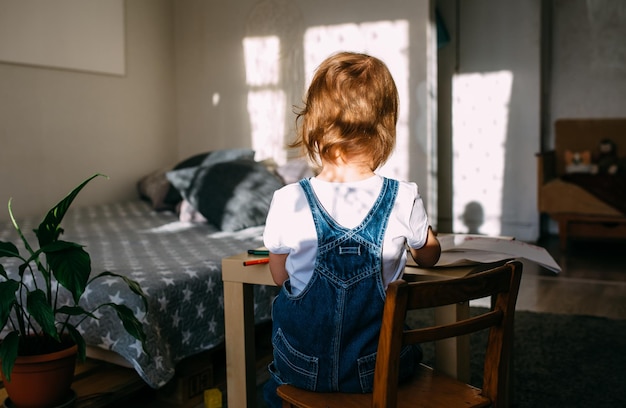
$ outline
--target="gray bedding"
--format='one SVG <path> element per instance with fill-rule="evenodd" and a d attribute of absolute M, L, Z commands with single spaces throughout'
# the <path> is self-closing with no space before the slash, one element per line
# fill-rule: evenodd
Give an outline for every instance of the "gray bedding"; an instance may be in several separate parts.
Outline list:
<path fill-rule="evenodd" d="M 103 309 L 99 319 L 84 321 L 80 327 L 89 345 L 116 352 L 131 364 L 145 381 L 153 388 L 159 388 L 173 377 L 175 365 L 180 360 L 219 345 L 224 339 L 223 288 L 221 277 L 221 259 L 262 245 L 262 227 L 255 227 L 235 232 L 222 232 L 206 223 L 180 223 L 174 213 L 154 211 L 144 202 L 138 200 L 123 203 L 73 208 L 68 212 L 62 225 L 65 230 L 64 239 L 83 244 L 91 255 L 93 274 L 106 270 L 126 275 L 139 282 L 149 299 L 149 311 L 145 314 L 136 296 L 129 296 L 128 289 L 114 280 L 102 279 L 89 286 L 82 301 L 85 308 L 109 299 L 123 300 L 143 320 L 150 355 L 146 355 L 137 341 L 126 333 L 117 319 L 113 319 L 113 311 Z M 270 320 L 270 306 L 277 289 L 271 287 L 255 286 L 255 319 L 257 323 Z M 15 233 L 10 223 L 1 223 L 0 240 L 15 240 Z M 22 231 L 32 231 L 41 220 L 35 219 L 20 221 Z"/>

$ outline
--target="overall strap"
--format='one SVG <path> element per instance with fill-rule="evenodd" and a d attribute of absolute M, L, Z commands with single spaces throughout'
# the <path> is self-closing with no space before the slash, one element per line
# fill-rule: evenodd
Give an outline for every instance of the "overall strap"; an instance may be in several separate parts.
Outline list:
<path fill-rule="evenodd" d="M 339 224 L 326 210 L 319 201 L 313 190 L 309 180 L 307 179 L 300 180 L 300 184 L 303 189 L 311 210 L 316 230 L 318 243 L 320 252 L 324 252 L 328 245 L 334 245 L 336 234 L 343 235 L 347 240 L 351 237 L 355 238 L 365 232 L 376 245 L 381 245 L 385 232 L 388 218 L 394 205 L 399 187 L 399 182 L 393 179 L 383 178 L 383 184 L 380 192 L 374 204 L 360 224 L 353 228 L 346 228 Z M 373 221 L 377 225 L 373 230 L 369 226 Z M 329 231 L 333 231 L 333 233 L 329 235 Z"/>

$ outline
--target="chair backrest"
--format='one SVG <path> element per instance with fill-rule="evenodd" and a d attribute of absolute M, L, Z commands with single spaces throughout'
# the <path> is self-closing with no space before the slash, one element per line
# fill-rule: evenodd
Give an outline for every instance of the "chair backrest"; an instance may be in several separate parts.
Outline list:
<path fill-rule="evenodd" d="M 404 345 L 421 343 L 464 335 L 490 328 L 484 364 L 484 371 L 482 393 L 500 406 L 506 396 L 506 385 L 513 338 L 514 311 L 522 272 L 522 264 L 518 261 L 512 261 L 502 266 L 456 279 L 417 282 L 395 281 L 389 285 L 383 314 L 374 379 L 373 407 L 396 407 L 397 401 L 399 358 L 401 349 Z M 406 315 L 408 310 L 432 308 L 464 302 L 485 297 L 491 297 L 491 307 L 489 311 L 481 315 L 443 325 L 430 327 L 406 329 L 405 324 Z"/>

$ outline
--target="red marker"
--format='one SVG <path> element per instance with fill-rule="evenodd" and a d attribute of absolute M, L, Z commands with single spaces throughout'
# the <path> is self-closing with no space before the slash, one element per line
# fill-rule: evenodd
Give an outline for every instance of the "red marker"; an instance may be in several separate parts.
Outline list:
<path fill-rule="evenodd" d="M 243 263 L 244 266 L 248 266 L 252 265 L 263 264 L 269 263 L 269 258 L 259 258 L 261 259 L 257 259 L 245 261 Z"/>

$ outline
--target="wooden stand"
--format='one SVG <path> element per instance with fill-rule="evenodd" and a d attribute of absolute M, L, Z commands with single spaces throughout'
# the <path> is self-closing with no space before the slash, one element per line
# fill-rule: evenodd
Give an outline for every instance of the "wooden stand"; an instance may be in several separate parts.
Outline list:
<path fill-rule="evenodd" d="M 559 238 L 561 250 L 566 250 L 569 239 L 573 237 L 579 237 L 595 239 L 624 239 L 626 236 L 626 218 L 621 217 L 599 216 L 576 214 L 553 214 L 552 217 L 558 222 L 559 230 Z"/>
<path fill-rule="evenodd" d="M 107 407 L 127 400 L 138 393 L 143 389 L 150 389 L 134 370 L 107 363 L 100 361 L 88 359 L 85 363 L 78 363 L 75 370 L 74 381 L 72 385 L 72 390 L 76 393 L 77 397 L 76 402 L 73 406 L 77 408 L 98 408 Z M 0 402 L 4 408 L 4 402 L 7 398 L 6 390 L 3 385 L 0 389 Z"/>

